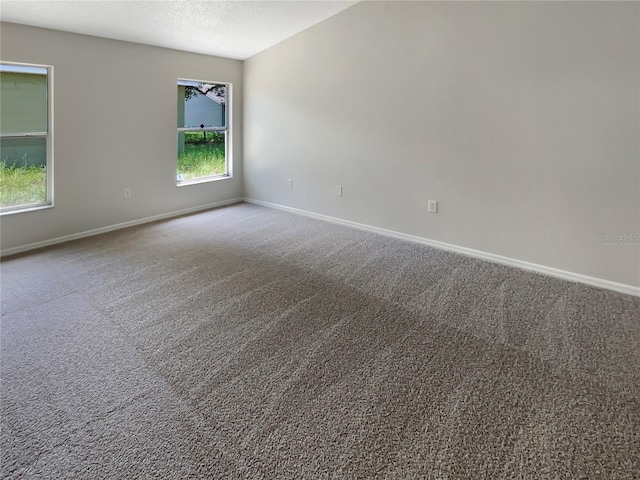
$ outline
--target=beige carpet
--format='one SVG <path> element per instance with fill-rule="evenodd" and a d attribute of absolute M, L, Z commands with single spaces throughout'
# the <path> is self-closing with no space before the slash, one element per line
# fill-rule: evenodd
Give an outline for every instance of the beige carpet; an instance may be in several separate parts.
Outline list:
<path fill-rule="evenodd" d="M 640 299 L 491 264 L 438 250 L 256 206 L 238 205 L 103 235 L 4 260 L 1 266 L 1 439 L 2 478 L 325 479 L 640 479 Z"/>

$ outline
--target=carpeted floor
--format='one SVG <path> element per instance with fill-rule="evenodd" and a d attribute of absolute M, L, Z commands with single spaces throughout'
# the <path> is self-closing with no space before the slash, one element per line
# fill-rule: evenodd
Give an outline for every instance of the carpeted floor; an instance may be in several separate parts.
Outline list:
<path fill-rule="evenodd" d="M 4 260 L 1 265 L 1 449 L 3 478 L 329 479 L 640 479 L 640 298 L 563 281 L 261 207 L 242 204 L 85 239 Z"/>

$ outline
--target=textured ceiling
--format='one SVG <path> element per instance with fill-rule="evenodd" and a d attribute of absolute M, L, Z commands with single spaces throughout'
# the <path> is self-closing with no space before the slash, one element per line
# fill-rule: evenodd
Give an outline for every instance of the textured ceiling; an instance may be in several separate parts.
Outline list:
<path fill-rule="evenodd" d="M 170 48 L 237 59 L 245 59 L 333 15 L 357 2 L 349 1 L 196 1 L 175 0 L 155 1 L 29 1 L 1 0 L 0 5 L 0 19 L 4 21 Z"/>

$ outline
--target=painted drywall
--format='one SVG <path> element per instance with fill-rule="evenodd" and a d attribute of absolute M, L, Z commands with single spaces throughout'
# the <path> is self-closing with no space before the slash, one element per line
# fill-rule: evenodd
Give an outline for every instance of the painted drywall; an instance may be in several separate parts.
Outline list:
<path fill-rule="evenodd" d="M 1 61 L 53 65 L 54 99 L 54 208 L 4 215 L 0 219 L 0 242 L 3 250 L 140 219 L 212 204 L 241 196 L 242 152 L 242 65 L 239 61 L 7 23 L 1 23 L 0 55 Z M 232 83 L 233 179 L 176 187 L 177 110 L 176 82 L 181 77 Z M 124 199 L 124 188 L 132 189 L 132 198 Z"/>
<path fill-rule="evenodd" d="M 640 275 L 639 8 L 639 2 L 362 2 L 244 62 L 244 182 L 246 197 L 352 221 L 632 286 L 640 286 Z M 427 213 L 427 200 L 438 200 L 438 214 Z M 343 197 L 334 196 L 335 185 L 343 186 Z"/>

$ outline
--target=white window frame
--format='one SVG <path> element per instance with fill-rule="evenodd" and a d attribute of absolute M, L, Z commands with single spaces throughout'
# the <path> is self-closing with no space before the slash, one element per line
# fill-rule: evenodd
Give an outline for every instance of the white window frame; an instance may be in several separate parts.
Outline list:
<path fill-rule="evenodd" d="M 228 179 L 233 177 L 232 170 L 232 130 L 230 126 L 232 119 L 232 83 L 223 81 L 200 80 L 181 77 L 177 79 L 176 85 L 181 81 L 202 83 L 207 84 L 225 85 L 225 127 L 206 127 L 202 128 L 190 127 L 177 127 L 177 133 L 192 132 L 225 132 L 225 173 L 200 177 L 181 181 L 175 180 L 178 187 L 221 180 Z M 178 135 L 176 135 L 176 154 L 178 151 Z M 177 180 L 177 157 L 176 159 L 176 178 Z"/>
<path fill-rule="evenodd" d="M 22 138 L 46 138 L 46 196 L 45 201 L 35 204 L 22 205 L 0 208 L 0 215 L 6 215 L 50 208 L 54 207 L 54 193 L 53 189 L 54 181 L 53 146 L 53 71 L 54 67 L 50 65 L 46 65 L 23 63 L 2 60 L 0 64 L 10 66 L 25 67 L 42 68 L 47 70 L 47 132 L 37 132 L 22 134 L 10 133 L 12 134 L 0 134 L 1 139 Z"/>

